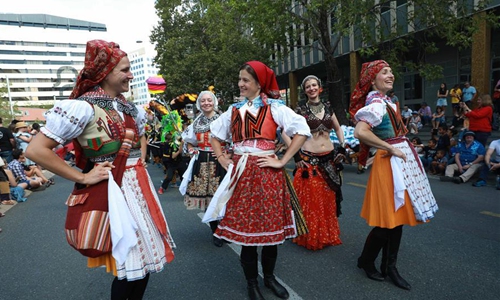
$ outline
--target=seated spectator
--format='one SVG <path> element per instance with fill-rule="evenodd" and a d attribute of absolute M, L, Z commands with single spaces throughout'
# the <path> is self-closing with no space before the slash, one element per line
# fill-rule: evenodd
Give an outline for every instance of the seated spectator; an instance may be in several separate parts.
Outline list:
<path fill-rule="evenodd" d="M 15 204 L 10 202 L 11 198 L 10 197 L 10 193 L 9 180 L 7 175 L 5 172 L 3 166 L 4 168 L 5 163 L 3 159 L 0 159 L 0 200 L 2 204 Z"/>
<path fill-rule="evenodd" d="M 0 157 L 5 158 L 9 163 L 12 159 L 12 151 L 16 146 L 15 138 L 13 135 L 12 131 L 8 128 L 3 127 L 3 120 L 0 116 Z"/>
<path fill-rule="evenodd" d="M 8 184 L 10 197 L 9 198 L 10 202 L 7 204 L 16 204 L 12 200 L 19 202 L 24 202 L 28 200 L 24 195 L 24 190 L 28 188 L 28 183 L 17 183 L 15 176 L 9 168 L 6 160 L 2 159 L 0 162 L 0 177 L 4 177 L 7 178 L 7 182 Z"/>
<path fill-rule="evenodd" d="M 496 189 L 500 191 L 500 139 L 491 142 L 486 152 L 485 159 L 485 163 L 481 169 L 480 178 L 472 186 L 478 187 L 485 186 L 487 178 L 490 173 L 496 174 Z"/>
<path fill-rule="evenodd" d="M 424 147 L 424 152 L 423 156 L 420 157 L 423 165 L 425 169 L 428 169 L 434 157 L 437 152 L 437 141 L 433 138 L 432 138 L 428 141 L 428 145 Z"/>
<path fill-rule="evenodd" d="M 18 148 L 23 150 L 23 152 L 27 150 L 26 149 L 31 141 L 33 137 L 28 131 L 29 130 L 27 125 L 25 122 L 21 121 L 16 123 L 15 126 L 14 137 L 15 135 L 17 146 Z M 35 165 L 35 163 L 28 159 L 27 158 L 24 164 L 24 165 L 28 166 Z"/>
<path fill-rule="evenodd" d="M 409 121 L 409 127 L 410 133 L 414 134 L 418 134 L 418 132 L 422 127 L 421 119 L 418 113 L 419 112 L 413 111 Z"/>
<path fill-rule="evenodd" d="M 457 152 L 455 155 L 455 164 L 449 164 L 445 171 L 445 176 L 440 177 L 440 181 L 452 181 L 458 184 L 466 182 L 473 176 L 480 171 L 485 154 L 485 149 L 482 144 L 474 140 L 475 134 L 471 131 L 464 132 L 464 140 L 458 146 Z M 455 176 L 455 172 L 459 174 L 459 176 Z"/>
<path fill-rule="evenodd" d="M 433 175 L 443 175 L 448 163 L 447 152 L 443 149 L 438 149 L 434 158 L 430 166 L 430 173 Z"/>
<path fill-rule="evenodd" d="M 445 113 L 442 107 L 441 106 L 437 106 L 436 109 L 437 110 L 433 113 L 431 122 L 433 127 L 433 134 L 436 134 L 438 130 L 438 128 L 441 123 L 445 123 Z"/>
<path fill-rule="evenodd" d="M 421 139 L 418 137 L 413 137 L 411 141 L 416 151 L 420 158 L 421 157 L 424 155 L 424 145 L 422 143 Z"/>
<path fill-rule="evenodd" d="M 34 136 L 40 132 L 40 125 L 36 122 L 31 125 L 31 128 L 30 133 L 33 137 Z"/>
<path fill-rule="evenodd" d="M 27 172 L 23 163 L 26 158 L 24 156 L 24 152 L 20 149 L 14 149 L 13 152 L 13 159 L 8 165 L 9 168 L 13 173 L 18 183 L 26 183 L 28 189 L 34 189 L 44 185 L 47 187 L 54 183 L 53 179 L 49 180 L 45 177 L 40 169 L 36 167 L 28 168 Z"/>
<path fill-rule="evenodd" d="M 457 131 L 456 129 L 448 128 L 447 133 L 448 136 L 450 141 L 450 145 L 448 155 L 449 158 L 453 158 L 457 151 L 458 141 Z"/>
<path fill-rule="evenodd" d="M 412 114 L 412 110 L 406 105 L 405 104 L 401 113 L 401 116 L 405 125 L 408 127 L 409 122 L 409 118 L 410 120 Z"/>
<path fill-rule="evenodd" d="M 432 112 L 430 108 L 425 101 L 421 105 L 420 110 L 419 108 L 418 112 L 421 118 L 423 126 L 424 126 L 427 124 L 431 124 L 432 116 Z"/>
<path fill-rule="evenodd" d="M 441 149 L 445 150 L 446 155 L 447 154 L 449 153 L 450 143 L 450 138 L 447 131 L 448 131 L 448 126 L 445 124 L 440 124 L 438 130 L 438 134 L 437 149 Z"/>

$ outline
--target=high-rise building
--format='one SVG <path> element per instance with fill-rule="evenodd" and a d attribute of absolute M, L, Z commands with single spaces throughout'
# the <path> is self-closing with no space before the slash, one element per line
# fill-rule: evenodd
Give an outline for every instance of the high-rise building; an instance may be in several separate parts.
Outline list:
<path fill-rule="evenodd" d="M 147 104 L 151 100 L 151 96 L 148 91 L 146 80 L 150 77 L 157 75 L 160 70 L 154 65 L 153 60 L 156 54 L 154 50 L 146 47 L 142 47 L 136 50 L 128 52 L 128 56 L 130 61 L 132 74 L 133 74 L 134 78 L 130 84 L 130 92 L 123 94 L 127 99 L 132 100 L 136 104 Z"/>
<path fill-rule="evenodd" d="M 77 75 L 83 67 L 86 45 L 86 41 L 94 39 L 106 39 L 107 29 L 104 24 L 43 14 L 0 14 L 0 84 L 9 81 L 9 99 L 18 106 L 51 105 L 56 100 L 68 98 L 75 83 Z"/>

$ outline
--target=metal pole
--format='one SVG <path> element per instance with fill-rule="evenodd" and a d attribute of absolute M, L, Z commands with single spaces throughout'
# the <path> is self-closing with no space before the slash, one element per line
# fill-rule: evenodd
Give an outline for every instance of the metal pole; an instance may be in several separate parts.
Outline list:
<path fill-rule="evenodd" d="M 14 117 L 13 107 L 11 95 L 10 86 L 9 77 L 6 75 L 7 88 L 9 101 L 10 109 L 11 118 L 13 119 Z"/>

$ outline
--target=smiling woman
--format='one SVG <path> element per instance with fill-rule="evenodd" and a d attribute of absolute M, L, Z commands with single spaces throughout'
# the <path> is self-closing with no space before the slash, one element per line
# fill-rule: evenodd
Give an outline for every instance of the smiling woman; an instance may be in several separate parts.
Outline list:
<path fill-rule="evenodd" d="M 386 94 L 393 87 L 394 77 L 392 70 L 387 62 L 380 60 L 362 64 L 360 79 L 351 97 L 350 113 L 356 120 L 355 136 L 365 145 L 380 149 L 375 156 L 367 187 L 361 215 L 369 225 L 374 227 L 367 237 L 362 253 L 358 260 L 358 267 L 364 270 L 368 278 L 378 281 L 383 281 L 387 275 L 395 285 L 403 289 L 410 290 L 412 286 L 399 275 L 396 265 L 402 234 L 403 225 L 413 226 L 427 222 L 433 217 L 438 208 L 427 178 L 419 158 L 413 146 L 405 136 L 407 130 L 395 105 Z M 382 248 L 383 252 L 380 273 L 375 266 L 375 261 Z"/>
<path fill-rule="evenodd" d="M 121 187 L 109 193 L 109 219 L 107 208 L 99 212 L 99 216 L 104 215 L 110 224 L 112 251 L 101 256 L 88 258 L 88 267 L 106 266 L 106 270 L 116 276 L 111 289 L 111 299 L 141 299 L 146 289 L 150 273 L 162 272 L 165 264 L 175 258 L 172 249 L 174 245 L 157 195 L 143 164 L 145 157 L 145 140 L 144 136 L 146 117 L 144 109 L 127 102 L 121 93 L 128 91 L 129 82 L 133 77 L 130 71 L 130 64 L 126 54 L 116 43 L 99 40 L 92 40 L 87 43 L 85 65 L 79 75 L 75 86 L 69 100 L 57 101 L 53 109 L 48 111 L 46 125 L 30 144 L 25 154 L 47 169 L 65 178 L 75 182 L 75 188 L 68 202 L 72 207 L 103 200 L 96 195 L 82 193 L 83 187 L 92 186 L 109 178 L 108 184 L 114 181 Z M 74 140 L 77 165 L 82 171 L 72 168 L 56 156 L 52 149 L 68 140 Z M 78 234 L 84 235 L 86 231 L 70 230 L 66 227 L 68 241 L 78 238 Z M 96 222 L 81 222 L 83 223 L 99 223 L 100 218 L 88 218 Z M 78 195 L 86 197 L 84 201 L 69 201 L 73 199 L 80 199 Z M 96 209 L 86 213 L 96 217 Z M 113 171 L 114 179 L 108 175 L 112 169 L 120 171 Z M 124 204 L 116 210 L 119 202 Z M 108 192 L 106 183 L 104 194 Z"/>

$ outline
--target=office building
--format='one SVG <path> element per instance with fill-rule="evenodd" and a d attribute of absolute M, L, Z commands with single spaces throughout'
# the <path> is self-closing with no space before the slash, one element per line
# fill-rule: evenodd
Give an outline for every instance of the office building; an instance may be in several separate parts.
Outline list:
<path fill-rule="evenodd" d="M 75 83 L 77 75 L 83 67 L 86 45 L 86 41 L 94 39 L 106 39 L 107 29 L 105 24 L 98 23 L 44 14 L 0 14 L 0 84 L 9 82 L 9 98 L 16 106 L 21 107 L 47 105 L 52 105 L 55 100 L 68 98 Z"/>

